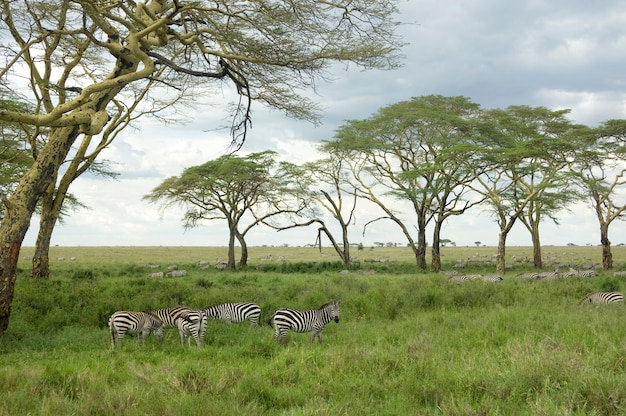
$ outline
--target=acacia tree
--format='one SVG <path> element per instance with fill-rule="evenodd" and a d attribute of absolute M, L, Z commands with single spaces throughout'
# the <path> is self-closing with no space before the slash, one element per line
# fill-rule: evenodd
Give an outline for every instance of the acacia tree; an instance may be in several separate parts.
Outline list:
<path fill-rule="evenodd" d="M 250 230 L 274 217 L 301 213 L 306 207 L 306 201 L 294 193 L 294 185 L 300 178 L 291 175 L 292 170 L 288 164 L 276 162 L 276 152 L 267 151 L 242 157 L 234 155 L 225 155 L 201 165 L 188 168 L 178 177 L 170 177 L 143 198 L 153 203 L 162 202 L 162 209 L 176 205 L 180 205 L 186 209 L 183 219 L 186 228 L 195 227 L 205 221 L 226 220 L 229 232 L 227 269 L 232 270 L 236 269 L 235 250 L 235 241 L 239 242 L 241 249 L 240 267 L 247 264 L 248 252 L 245 238 Z"/>
<path fill-rule="evenodd" d="M 27 102 L 42 97 L 33 114 L 17 111 L 0 102 L 0 121 L 11 121 L 49 129 L 48 141 L 39 150 L 37 159 L 10 195 L 1 195 L 6 212 L 0 230 L 0 334 L 8 328 L 20 248 L 39 198 L 51 185 L 76 140 L 83 135 L 99 135 L 110 121 L 109 109 L 114 99 L 119 98 L 133 85 L 144 86 L 151 81 L 157 81 L 151 89 L 153 95 L 188 97 L 212 96 L 211 87 L 223 87 L 223 81 L 232 84 L 241 100 L 235 110 L 232 133 L 234 144 L 241 145 L 251 121 L 250 103 L 257 100 L 296 117 L 315 120 L 318 107 L 301 93 L 326 74 L 331 64 L 336 61 L 353 62 L 366 68 L 392 68 L 397 64 L 399 40 L 394 36 L 396 1 L 344 0 L 312 3 L 307 0 L 287 2 L 225 2 L 165 0 L 151 0 L 143 2 L 75 0 L 62 0 L 52 3 L 41 0 L 1 1 L 0 47 L 6 59 L 0 75 L 5 82 L 2 87 L 24 97 Z M 28 74 L 28 89 L 23 89 L 23 74 Z"/>
<path fill-rule="evenodd" d="M 465 169 L 459 158 L 447 156 L 446 150 L 466 141 L 466 134 L 472 134 L 468 124 L 478 111 L 478 106 L 464 97 L 445 97 L 433 95 L 414 98 L 409 101 L 400 102 L 381 109 L 369 119 L 349 122 L 338 130 L 335 142 L 329 143 L 329 147 L 351 153 L 350 161 L 352 178 L 360 196 L 377 204 L 386 214 L 382 219 L 390 219 L 400 227 L 415 255 L 418 267 L 426 270 L 426 226 L 435 218 L 433 254 L 433 269 L 440 270 L 439 245 L 441 225 L 451 215 L 460 215 L 475 203 L 465 199 L 467 184 L 473 177 L 473 170 Z M 398 201 L 409 204 L 413 210 L 417 231 L 417 242 L 413 239 L 411 223 L 404 218 L 391 206 Z M 386 200 L 385 196 L 393 197 L 393 202 Z"/>
<path fill-rule="evenodd" d="M 600 232 L 600 241 L 602 248 L 602 262 L 604 270 L 609 270 L 613 268 L 611 245 L 609 237 L 609 227 L 614 220 L 626 218 L 626 201 L 623 196 L 623 191 L 626 186 L 626 170 L 623 166 L 626 159 L 626 120 L 610 120 L 603 123 L 584 137 L 587 146 L 582 147 L 578 157 L 572 165 L 572 172 L 579 179 L 584 191 L 589 198 L 590 204 L 598 219 Z"/>
<path fill-rule="evenodd" d="M 567 167 L 575 156 L 579 148 L 577 131 L 586 129 L 582 126 L 575 125 L 566 117 L 570 110 L 552 110 L 542 107 L 531 108 L 526 106 L 509 107 L 508 111 L 516 118 L 523 121 L 523 127 L 517 135 L 517 142 L 529 151 L 520 161 L 518 168 L 519 172 L 517 186 L 519 192 L 514 194 L 514 198 L 525 199 L 528 194 L 534 194 L 522 211 L 519 220 L 530 233 L 533 247 L 533 261 L 536 268 L 543 267 L 539 227 L 543 219 L 550 219 L 558 224 L 556 214 L 580 198 L 575 185 L 568 173 Z"/>
<path fill-rule="evenodd" d="M 535 265 L 539 267 L 541 263 L 541 253 L 539 235 L 539 224 L 543 214 L 551 215 L 556 206 L 571 202 L 572 194 L 566 191 L 570 180 L 565 169 L 571 160 L 574 146 L 568 139 L 568 134 L 574 127 L 565 117 L 569 110 L 553 111 L 542 107 L 532 108 L 525 106 L 512 106 L 502 110 L 492 110 L 485 113 L 482 134 L 478 139 L 472 152 L 479 156 L 477 160 L 472 162 L 472 166 L 481 168 L 483 172 L 477 175 L 472 187 L 476 193 L 484 197 L 489 210 L 496 219 L 499 229 L 496 269 L 498 273 L 505 273 L 506 238 L 517 220 L 522 218 L 531 233 L 534 249 Z"/>
<path fill-rule="evenodd" d="M 303 176 L 309 175 L 313 188 L 320 185 L 321 189 L 310 191 L 310 198 L 315 201 L 327 213 L 332 217 L 339 226 L 341 234 L 341 240 L 336 239 L 324 221 L 318 218 L 311 221 L 320 224 L 316 242 L 322 250 L 322 232 L 329 239 L 335 251 L 342 261 L 344 269 L 348 269 L 351 264 L 349 233 L 349 226 L 354 222 L 355 218 L 357 199 L 356 190 L 345 189 L 347 181 L 345 177 L 348 171 L 344 168 L 346 155 L 330 151 L 326 158 L 303 165 Z M 321 150 L 327 149 L 325 146 L 321 146 Z"/>

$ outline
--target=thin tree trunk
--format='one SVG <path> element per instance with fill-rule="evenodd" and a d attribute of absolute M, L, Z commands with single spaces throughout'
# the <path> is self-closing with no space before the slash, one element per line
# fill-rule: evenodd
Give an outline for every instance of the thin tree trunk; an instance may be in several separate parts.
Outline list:
<path fill-rule="evenodd" d="M 431 251 L 432 256 L 431 263 L 431 272 L 439 272 L 441 269 L 440 241 L 441 222 L 436 220 L 434 227 L 433 237 L 433 241 Z"/>
<path fill-rule="evenodd" d="M 506 267 L 505 261 L 506 249 L 506 242 L 507 232 L 502 230 L 499 234 L 497 253 L 496 262 L 496 272 L 500 274 L 504 274 Z"/>
<path fill-rule="evenodd" d="M 241 254 L 240 258 L 239 263 L 238 262 L 239 267 L 244 267 L 247 265 L 248 255 L 248 251 L 247 244 L 243 235 L 239 233 L 237 233 L 237 240 L 238 240 L 241 247 Z"/>
<path fill-rule="evenodd" d="M 425 270 L 427 269 L 426 254 L 426 224 L 424 218 L 418 218 L 418 243 L 416 255 L 417 264 L 420 269 Z"/>
<path fill-rule="evenodd" d="M 230 228 L 229 237 L 228 250 L 227 269 L 233 271 L 236 269 L 235 253 L 235 249 L 236 231 L 232 225 Z"/>
<path fill-rule="evenodd" d="M 604 270 L 613 270 L 613 261 L 611 249 L 611 243 L 608 237 L 608 224 L 601 224 L 600 231 L 601 235 L 602 255 L 602 262 Z"/>
<path fill-rule="evenodd" d="M 343 268 L 346 270 L 350 268 L 351 260 L 350 255 L 350 251 L 348 235 L 348 227 L 342 220 L 340 222 L 342 229 L 343 257 L 342 255 L 343 264 Z"/>
<path fill-rule="evenodd" d="M 531 236 L 533 247 L 533 260 L 535 268 L 539 269 L 543 268 L 542 259 L 542 254 L 538 224 L 535 228 L 534 224 L 532 229 Z"/>
<path fill-rule="evenodd" d="M 54 184 L 51 183 L 52 192 L 48 192 L 41 198 L 41 209 L 40 226 L 35 247 L 35 251 L 33 256 L 32 263 L 31 277 L 38 279 L 49 279 L 49 251 L 51 238 L 56 222 L 58 218 L 58 214 L 55 210 L 54 205 Z"/>

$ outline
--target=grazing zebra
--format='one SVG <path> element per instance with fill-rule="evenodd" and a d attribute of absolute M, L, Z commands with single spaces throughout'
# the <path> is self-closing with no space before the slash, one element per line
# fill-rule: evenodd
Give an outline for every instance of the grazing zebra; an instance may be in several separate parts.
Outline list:
<path fill-rule="evenodd" d="M 470 280 L 474 280 L 481 279 L 483 276 L 479 274 L 475 274 L 477 275 L 461 275 L 453 276 L 448 279 L 448 282 L 453 283 L 462 283 Z"/>
<path fill-rule="evenodd" d="M 149 312 L 162 321 L 164 327 L 174 327 L 178 328 L 180 339 L 183 346 L 189 335 L 194 338 L 198 346 L 202 346 L 204 335 L 206 328 L 206 316 L 203 311 L 196 311 L 184 306 L 177 306 L 179 307 L 165 308 L 156 310 Z"/>
<path fill-rule="evenodd" d="M 515 277 L 519 279 L 538 279 L 540 278 L 539 273 L 533 272 L 529 272 L 531 273 L 527 273 L 516 275 Z"/>
<path fill-rule="evenodd" d="M 117 311 L 111 315 L 108 323 L 112 340 L 112 348 L 116 348 L 116 345 L 120 345 L 121 341 L 125 334 L 138 337 L 138 342 L 143 343 L 149 334 L 153 331 L 158 339 L 161 339 L 163 334 L 163 323 L 155 316 L 147 312 Z"/>
<path fill-rule="evenodd" d="M 597 276 L 595 270 L 590 269 L 588 270 L 578 270 L 571 268 L 569 270 L 569 275 L 574 276 L 576 276 L 582 278 L 589 278 Z"/>
<path fill-rule="evenodd" d="M 261 309 L 257 304 L 251 303 L 228 303 L 226 304 L 213 305 L 203 310 L 208 318 L 222 320 L 227 324 L 243 322 L 247 320 L 250 320 L 252 327 L 258 327 L 261 314 Z"/>
<path fill-rule="evenodd" d="M 558 279 L 560 276 L 559 270 L 557 269 L 553 272 L 543 272 L 538 274 L 538 278 L 540 279 L 551 280 Z"/>
<path fill-rule="evenodd" d="M 624 295 L 619 292 L 598 292 L 596 293 L 591 293 L 585 296 L 579 303 L 580 304 L 586 303 L 605 304 L 620 303 L 624 304 Z"/>
<path fill-rule="evenodd" d="M 499 275 L 486 275 L 488 276 L 484 276 L 480 277 L 480 280 L 487 282 L 502 282 L 503 280 L 503 278 Z"/>
<path fill-rule="evenodd" d="M 275 328 L 274 339 L 280 338 L 281 345 L 285 346 L 287 341 L 287 335 L 289 330 L 297 332 L 312 332 L 311 339 L 311 345 L 317 336 L 320 344 L 322 343 L 322 330 L 326 324 L 333 320 L 337 323 L 339 322 L 340 305 L 341 301 L 334 300 L 315 310 L 299 311 L 286 308 L 277 310 L 269 319 L 267 323 Z"/>

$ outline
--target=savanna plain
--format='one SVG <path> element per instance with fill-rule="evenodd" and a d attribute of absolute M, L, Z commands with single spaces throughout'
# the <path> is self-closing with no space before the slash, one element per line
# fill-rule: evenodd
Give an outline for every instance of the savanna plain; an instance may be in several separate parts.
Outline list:
<path fill-rule="evenodd" d="M 343 273 L 338 259 L 328 247 L 322 251 L 308 247 L 251 247 L 249 265 L 234 272 L 215 269 L 217 260 L 226 256 L 225 247 L 51 247 L 51 276 L 46 281 L 29 278 L 32 248 L 24 247 L 21 254 L 10 325 L 0 342 L 0 415 L 506 415 L 626 415 L 626 305 L 578 305 L 587 292 L 626 291 L 626 278 L 598 269 L 596 277 L 549 280 L 515 279 L 516 274 L 532 271 L 530 247 L 507 247 L 507 263 L 512 265 L 500 283 L 476 281 L 448 284 L 446 275 L 418 270 L 408 247 L 354 249 L 361 263 Z M 162 342 L 150 336 L 144 345 L 126 335 L 121 346 L 113 350 L 106 320 L 116 310 L 140 311 L 180 305 L 201 309 L 220 302 L 256 302 L 263 310 L 262 327 L 209 321 L 204 346 L 180 345 L 176 329 L 166 329 Z M 277 308 L 315 309 L 332 299 L 342 299 L 340 321 L 325 325 L 322 344 L 310 344 L 310 334 L 290 333 L 286 348 L 275 342 L 266 320 Z M 443 247 L 443 270 L 452 270 L 457 263 L 467 263 L 460 273 L 494 274 L 493 247 Z M 601 262 L 601 247 L 543 247 L 548 270 Z M 615 271 L 626 271 L 626 247 L 613 247 Z M 174 265 L 188 274 L 182 277 L 156 278 L 148 275 Z"/>

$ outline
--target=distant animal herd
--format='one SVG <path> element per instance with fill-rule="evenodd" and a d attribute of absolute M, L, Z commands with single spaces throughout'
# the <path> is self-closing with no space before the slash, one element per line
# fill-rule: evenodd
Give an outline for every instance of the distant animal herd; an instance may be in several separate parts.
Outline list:
<path fill-rule="evenodd" d="M 198 346 L 203 346 L 207 325 L 207 319 L 215 319 L 223 321 L 227 324 L 249 321 L 253 327 L 258 327 L 261 314 L 261 307 L 254 303 L 242 302 L 244 303 L 230 303 L 214 305 L 202 310 L 194 310 L 188 307 L 180 306 L 149 311 L 118 311 L 112 314 L 108 322 L 113 348 L 120 345 L 124 335 L 136 336 L 142 344 L 151 333 L 160 341 L 163 337 L 163 329 L 169 327 L 174 327 L 178 329 L 181 345 L 193 338 Z M 279 340 L 282 346 L 286 346 L 288 331 L 301 332 L 311 332 L 311 343 L 317 338 L 320 344 L 322 343 L 322 331 L 326 324 L 333 320 L 338 323 L 339 319 L 341 301 L 333 300 L 316 309 L 303 311 L 286 308 L 279 309 L 272 314 L 267 323 L 275 329 L 274 339 Z"/>

